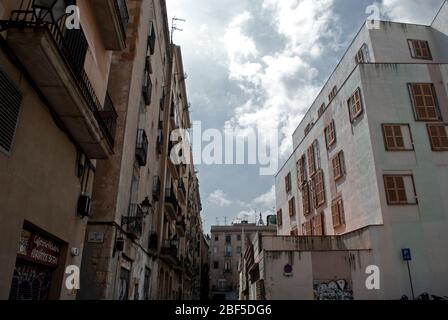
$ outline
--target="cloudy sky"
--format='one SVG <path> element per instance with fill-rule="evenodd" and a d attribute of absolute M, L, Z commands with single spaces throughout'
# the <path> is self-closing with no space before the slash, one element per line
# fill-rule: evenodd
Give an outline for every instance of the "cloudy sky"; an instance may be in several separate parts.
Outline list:
<path fill-rule="evenodd" d="M 430 24 L 443 0 L 325 0 L 167 0 L 169 16 L 188 20 L 177 24 L 184 31 L 175 31 L 174 42 L 182 47 L 185 70 L 188 74 L 187 86 L 193 121 L 202 121 L 202 129 L 218 129 L 231 128 L 243 133 L 245 129 L 256 127 L 261 133 L 278 126 L 280 143 L 280 166 L 291 153 L 292 134 L 307 109 L 334 68 L 350 42 L 368 16 L 365 9 L 376 2 L 381 11 L 381 19 L 424 24 Z M 229 223 L 236 219 L 246 217 L 253 223 L 255 217 L 254 212 L 272 213 L 275 205 L 274 176 L 260 176 L 258 165 L 203 165 L 198 165 L 205 229 L 208 233 L 210 225 Z"/>

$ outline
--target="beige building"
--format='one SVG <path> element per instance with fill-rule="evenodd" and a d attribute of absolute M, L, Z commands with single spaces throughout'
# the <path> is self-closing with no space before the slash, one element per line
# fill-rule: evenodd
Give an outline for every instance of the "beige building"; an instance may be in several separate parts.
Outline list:
<path fill-rule="evenodd" d="M 2 234 L 0 253 L 2 258 L 0 298 L 23 299 L 191 299 L 199 297 L 202 233 L 199 184 L 193 163 L 177 163 L 171 153 L 187 154 L 188 142 L 181 151 L 177 146 L 178 140 L 171 137 L 173 130 L 190 128 L 189 107 L 180 48 L 171 43 L 165 1 L 140 0 L 76 1 L 79 11 L 65 9 L 75 1 L 56 1 L 49 12 L 38 6 L 40 1 L 1 1 L 5 10 L 1 23 L 3 49 L 0 55 L 1 98 L 0 141 L 0 173 Z M 66 266 L 81 268 L 80 287 L 78 293 L 63 286 Z M 72 18 L 78 16 L 80 20 L 80 29 Z"/>
<path fill-rule="evenodd" d="M 76 295 L 64 285 L 65 270 L 68 265 L 80 266 L 81 262 L 94 178 L 98 159 L 110 159 L 114 156 L 115 131 L 117 116 L 107 86 L 110 76 L 113 50 L 123 50 L 126 36 L 127 15 L 123 7 L 96 5 L 102 2 L 78 1 L 80 28 L 68 28 L 71 15 L 65 14 L 65 7 L 37 8 L 35 1 L 12 1 L 2 0 L 0 16 L 1 41 L 0 64 L 0 201 L 1 240 L 0 245 L 0 299 L 40 300 L 45 299 L 75 299 Z M 114 1 L 119 5 L 124 5 L 125 1 Z"/>
<path fill-rule="evenodd" d="M 427 26 L 389 22 L 381 22 L 379 30 L 362 27 L 293 135 L 294 152 L 276 177 L 276 196 L 279 238 L 267 238 L 258 244 L 264 254 L 258 258 L 265 270 L 254 279 L 275 280 L 266 291 L 266 298 L 319 299 L 343 298 L 366 299 L 398 299 L 404 295 L 410 298 L 426 293 L 437 296 L 448 296 L 448 254 L 445 249 L 448 239 L 445 231 L 448 226 L 448 205 L 446 198 L 448 175 L 448 96 L 447 92 L 448 74 L 448 5 L 446 1 L 432 24 Z M 379 288 L 367 288 L 366 281 L 373 267 L 380 272 Z M 282 271 L 286 266 L 291 272 Z"/>
<path fill-rule="evenodd" d="M 253 235 L 259 232 L 268 233 L 272 234 L 276 232 L 276 225 L 265 226 L 244 222 L 233 224 L 229 226 L 211 226 L 210 254 L 210 297 L 213 299 L 237 300 L 239 296 L 239 275 L 238 268 L 244 248 L 251 242 L 247 239 L 251 239 Z"/>

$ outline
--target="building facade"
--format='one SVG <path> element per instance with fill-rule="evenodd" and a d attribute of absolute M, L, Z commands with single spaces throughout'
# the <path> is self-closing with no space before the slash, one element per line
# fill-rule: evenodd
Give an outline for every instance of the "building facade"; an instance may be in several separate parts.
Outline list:
<path fill-rule="evenodd" d="M 34 0 L 23 1 L 2 1 L 1 36 L 0 73 L 1 78 L 0 169 L 3 240 L 0 250 L 2 258 L 0 298 L 7 299 L 136 299 L 194 299 L 200 296 L 202 229 L 199 184 L 192 158 L 185 160 L 190 147 L 185 135 L 172 135 L 173 131 L 191 127 L 181 48 L 171 43 L 165 1 L 148 0 L 78 1 L 57 1 L 46 11 Z M 80 291 L 65 287 L 66 269 L 69 265 L 81 269 Z"/>
<path fill-rule="evenodd" d="M 2 209 L 0 214 L 2 239 L 0 247 L 1 260 L 0 299 L 73 299 L 77 296 L 64 285 L 65 268 L 71 265 L 80 267 L 97 159 L 110 159 L 114 153 L 116 120 L 117 116 L 107 88 L 112 60 L 112 52 L 124 48 L 127 19 L 125 12 L 112 7 L 101 7 L 87 1 L 78 1 L 78 8 L 79 28 L 70 28 L 69 18 L 73 18 L 75 11 L 67 15 L 64 10 L 53 9 L 53 16 L 46 10 L 36 8 L 34 1 L 5 1 L 1 2 L 0 21 L 1 34 L 0 73 L 1 78 L 0 119 L 0 202 Z"/>
<path fill-rule="evenodd" d="M 278 232 L 280 236 L 308 237 L 313 241 L 326 241 L 319 237 L 327 238 L 337 244 L 339 235 L 350 239 L 346 250 L 338 253 L 331 249 L 324 257 L 333 256 L 341 265 L 343 272 L 323 272 L 322 247 L 307 244 L 294 247 L 299 255 L 302 250 L 316 256 L 310 265 L 301 254 L 297 259 L 298 269 L 304 264 L 313 281 L 299 282 L 305 298 L 320 298 L 312 289 L 338 279 L 351 284 L 354 299 L 397 299 L 404 295 L 409 297 L 426 293 L 444 296 L 448 291 L 448 255 L 442 250 L 447 239 L 443 230 L 448 226 L 448 204 L 444 196 L 448 179 L 448 94 L 448 33 L 447 26 L 448 6 L 446 1 L 431 26 L 381 22 L 378 30 L 363 26 L 293 135 L 294 152 L 276 177 L 276 193 Z M 369 265 L 378 266 L 381 272 L 381 290 L 367 290 L 364 284 L 367 276 L 362 274 Z M 411 269 L 413 274 L 412 289 L 406 261 L 412 251 Z M 284 239 L 286 245 L 292 240 Z M 329 243 L 327 248 L 335 248 Z"/>
<path fill-rule="evenodd" d="M 276 233 L 276 226 L 264 226 L 243 222 L 227 226 L 211 226 L 210 254 L 210 295 L 212 299 L 218 299 L 237 300 L 239 291 L 239 275 L 238 268 L 242 253 L 244 252 L 245 247 L 253 235 L 258 232 L 265 232 Z"/>

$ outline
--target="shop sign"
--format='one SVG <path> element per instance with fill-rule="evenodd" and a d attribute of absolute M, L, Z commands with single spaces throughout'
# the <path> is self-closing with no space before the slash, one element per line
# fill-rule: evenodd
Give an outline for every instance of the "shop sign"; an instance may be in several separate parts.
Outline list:
<path fill-rule="evenodd" d="M 33 232 L 26 230 L 22 230 L 18 251 L 18 256 L 26 259 L 33 262 L 51 267 L 55 267 L 58 265 L 58 261 L 60 253 L 60 245 L 53 241 L 45 237 Z"/>

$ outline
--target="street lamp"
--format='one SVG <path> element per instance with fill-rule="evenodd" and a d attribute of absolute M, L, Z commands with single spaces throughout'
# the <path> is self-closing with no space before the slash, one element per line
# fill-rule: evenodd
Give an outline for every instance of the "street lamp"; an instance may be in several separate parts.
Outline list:
<path fill-rule="evenodd" d="M 66 13 L 66 2 L 68 1 L 62 0 L 34 0 L 33 7 L 34 13 L 38 21 L 46 22 L 54 24 L 56 22 Z"/>
<path fill-rule="evenodd" d="M 143 213 L 145 216 L 149 213 L 149 209 L 152 208 L 152 205 L 148 197 L 146 197 L 140 205 Z"/>

